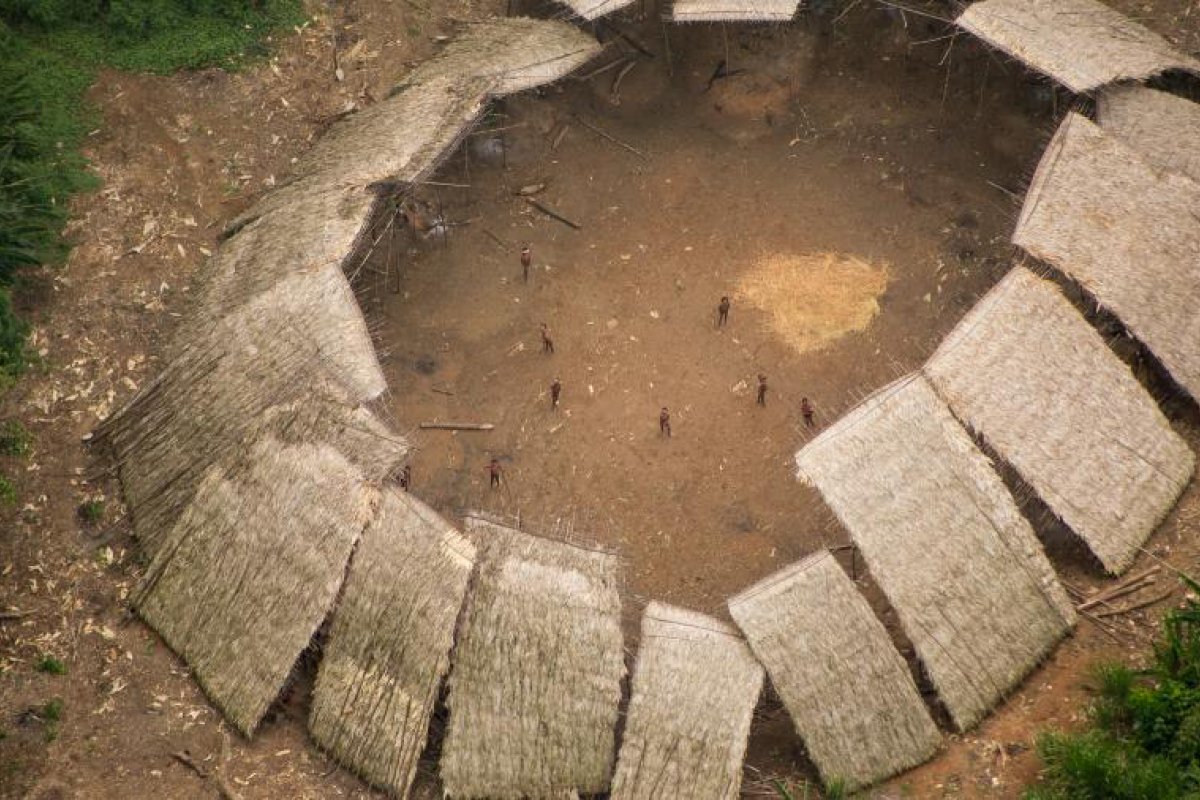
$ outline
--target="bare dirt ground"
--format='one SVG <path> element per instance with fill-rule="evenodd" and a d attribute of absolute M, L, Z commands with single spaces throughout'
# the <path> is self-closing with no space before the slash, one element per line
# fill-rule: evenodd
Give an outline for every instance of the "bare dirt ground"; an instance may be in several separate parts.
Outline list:
<path fill-rule="evenodd" d="M 1055 121 L 1053 97 L 1019 70 L 960 36 L 948 54 L 944 28 L 862 4 L 840 19 L 762 31 L 730 29 L 728 52 L 719 28 L 672 29 L 672 75 L 655 25 L 634 32 L 657 55 L 626 74 L 613 103 L 614 72 L 506 102 L 484 128 L 506 127 L 502 151 L 488 134 L 471 138 L 470 159 L 452 158 L 437 180 L 472 184 L 427 191 L 456 225 L 445 243 L 407 241 L 375 253 L 360 277 L 360 291 L 385 351 L 394 421 L 404 430 L 430 418 L 496 422 L 491 434 L 415 433 L 414 491 L 451 516 L 480 505 L 537 523 L 571 519 L 580 534 L 615 547 L 625 557 L 630 616 L 650 596 L 720 614 L 724 597 L 813 548 L 846 540 L 817 497 L 793 479 L 791 455 L 807 436 L 797 403 L 808 395 L 825 425 L 864 394 L 915 365 L 1009 265 L 1007 238 L 1020 194 Z M 307 742 L 304 671 L 252 742 L 228 732 L 177 658 L 122 607 L 140 569 L 114 481 L 90 460 L 79 439 L 162 367 L 158 358 L 221 226 L 279 178 L 337 113 L 378 99 L 456 23 L 503 11 L 503 2 L 464 1 L 426 5 L 357 0 L 279 38 L 277 57 L 240 75 L 206 72 L 160 78 L 105 73 L 91 93 L 104 118 L 89 147 L 104 188 L 77 201 L 71 235 L 77 245 L 66 267 L 45 271 L 26 299 L 38 321 L 34 344 L 45 364 L 3 400 L 2 416 L 21 419 L 34 434 L 33 453 L 0 464 L 21 490 L 20 507 L 0 524 L 0 605 L 27 615 L 0 622 L 0 797 L 213 797 L 218 787 L 170 756 L 185 750 L 242 798 L 374 796 Z M 1078 723 L 1084 713 L 1086 668 L 1098 658 L 1143 657 L 1164 604 L 1121 621 L 1131 631 L 1118 642 L 1085 623 L 999 711 L 972 734 L 951 738 L 941 758 L 873 792 L 880 797 L 1014 797 L 1038 767 L 1029 745 L 1040 728 Z M 768 701 L 752 741 L 747 793 L 764 792 L 763 776 L 811 777 L 784 714 Z M 1193 488 L 1150 546 L 1182 569 L 1194 571 L 1200 506 Z M 1200 39 L 1196 2 L 1115 3 L 1192 51 Z M 583 226 L 574 231 L 533 210 L 510 190 L 545 183 L 536 199 Z M 1069 580 L 1091 586 L 1101 577 L 1068 547 L 1055 561 Z M 802 317 L 821 311 L 805 337 L 782 337 L 773 318 L 784 307 Z M 484 465 L 492 455 L 504 459 L 505 486 L 489 492 Z M 1181 408 L 1177 424 L 1195 448 L 1200 438 L 1193 408 Z M 75 510 L 92 498 L 105 500 L 103 520 L 86 523 Z M 723 293 L 734 298 L 728 327 L 715 329 L 715 306 Z M 523 282 L 516 248 L 531 241 L 535 268 Z M 35 669 L 46 654 L 64 660 L 68 673 L 58 677 Z M 661 439 L 656 418 L 663 404 L 671 408 L 674 437 Z M 740 73 L 704 88 L 720 58 Z M 557 375 L 564 385 L 561 408 L 550 410 L 548 384 Z M 540 322 L 552 328 L 556 353 L 540 353 Z M 757 373 L 768 375 L 767 406 L 754 406 Z M 641 157 L 588 130 L 585 121 L 640 150 Z M 332 76 L 335 39 L 347 74 L 342 83 Z M 44 706 L 63 700 L 57 722 Z"/>

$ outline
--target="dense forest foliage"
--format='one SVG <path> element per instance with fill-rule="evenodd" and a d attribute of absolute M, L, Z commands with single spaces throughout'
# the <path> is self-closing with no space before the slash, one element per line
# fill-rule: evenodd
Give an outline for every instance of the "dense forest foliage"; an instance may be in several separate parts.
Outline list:
<path fill-rule="evenodd" d="M 87 131 L 96 124 L 96 110 L 87 108 L 83 95 L 101 66 L 158 73 L 211 66 L 234 67 L 265 52 L 263 41 L 268 30 L 302 20 L 301 0 L 0 0 L 0 392 L 26 367 L 27 323 L 14 311 L 13 297 L 28 266 L 61 261 L 68 247 L 61 237 L 71 194 L 96 186 L 78 147 Z"/>

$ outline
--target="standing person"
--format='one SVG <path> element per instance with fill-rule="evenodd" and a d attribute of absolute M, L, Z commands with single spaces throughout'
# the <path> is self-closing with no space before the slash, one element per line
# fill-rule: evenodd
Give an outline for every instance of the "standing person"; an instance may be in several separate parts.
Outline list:
<path fill-rule="evenodd" d="M 766 403 L 767 385 L 767 378 L 765 374 L 759 372 L 758 376 L 757 399 L 756 401 L 758 405 L 765 407 Z"/>
<path fill-rule="evenodd" d="M 406 464 L 401 471 L 399 479 L 399 485 L 405 492 L 409 491 L 411 484 L 411 465 Z"/>
<path fill-rule="evenodd" d="M 550 394 L 552 409 L 557 409 L 562 388 L 561 380 L 556 376 L 550 386 Z"/>
<path fill-rule="evenodd" d="M 492 458 L 488 466 L 488 470 L 490 478 L 490 488 L 499 488 L 501 481 L 501 475 L 502 471 L 500 463 L 496 458 Z"/>
<path fill-rule="evenodd" d="M 815 427 L 814 418 L 814 410 L 807 397 L 803 397 L 801 401 L 801 411 L 806 427 L 810 428 Z"/>
<path fill-rule="evenodd" d="M 670 438 L 671 436 L 671 430 L 670 415 L 667 407 L 663 406 L 659 414 L 660 435 Z"/>
<path fill-rule="evenodd" d="M 532 262 L 531 247 L 530 243 L 525 243 L 521 249 L 520 260 L 522 266 L 524 283 L 528 283 L 530 267 Z"/>
<path fill-rule="evenodd" d="M 553 340 L 551 337 L 550 329 L 546 323 L 541 323 L 540 330 L 542 342 L 542 353 L 551 354 L 555 353 Z"/>
<path fill-rule="evenodd" d="M 731 303 L 728 296 L 722 296 L 718 305 L 718 314 L 717 327 L 719 328 L 724 326 L 727 322 Z"/>

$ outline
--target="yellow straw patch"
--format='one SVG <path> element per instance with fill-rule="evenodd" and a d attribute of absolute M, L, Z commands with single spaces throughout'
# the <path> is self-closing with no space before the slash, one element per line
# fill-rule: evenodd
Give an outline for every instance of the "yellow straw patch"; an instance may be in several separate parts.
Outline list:
<path fill-rule="evenodd" d="M 865 329 L 879 311 L 878 298 L 886 289 L 889 279 L 886 264 L 874 265 L 855 257 L 830 252 L 804 255 L 772 255 L 765 258 L 739 280 L 735 295 L 764 312 L 773 331 L 798 352 L 817 349 L 850 332 Z"/>

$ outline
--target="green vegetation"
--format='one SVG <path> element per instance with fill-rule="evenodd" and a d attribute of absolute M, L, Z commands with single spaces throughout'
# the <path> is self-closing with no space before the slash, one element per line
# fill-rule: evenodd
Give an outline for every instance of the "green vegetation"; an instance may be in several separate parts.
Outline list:
<path fill-rule="evenodd" d="M 1166 614 L 1161 641 L 1156 645 L 1152 667 L 1139 672 L 1120 665 L 1105 665 L 1095 670 L 1096 698 L 1092 706 L 1089 728 L 1079 733 L 1050 733 L 1039 738 L 1038 751 L 1044 763 L 1042 782 L 1025 794 L 1026 800 L 1200 800 L 1200 603 L 1191 598 L 1185 608 Z M 1200 595 L 1200 585 L 1186 581 L 1193 595 Z"/>
<path fill-rule="evenodd" d="M 78 149 L 96 116 L 84 106 L 83 96 L 100 66 L 163 73 L 183 68 L 232 67 L 265 52 L 263 41 L 270 29 L 302 21 L 301 0 L 7 0 L 0 0 L 0 392 L 26 366 L 25 341 L 28 329 L 12 308 L 12 291 L 28 266 L 59 261 L 68 250 L 61 236 L 70 195 L 96 186 Z"/>
<path fill-rule="evenodd" d="M 56 675 L 65 675 L 67 671 L 65 663 L 61 660 L 50 655 L 44 655 L 38 662 L 35 668 L 40 672 Z"/>
<path fill-rule="evenodd" d="M 0 475 L 0 508 L 2 508 L 13 505 L 17 502 L 17 492 L 15 487 L 11 481 L 2 475 Z"/>
<path fill-rule="evenodd" d="M 64 705 L 62 700 L 56 698 L 43 705 L 42 710 L 42 718 L 51 722 L 56 722 L 61 721 Z"/>
<path fill-rule="evenodd" d="M 103 501 L 99 500 L 89 500 L 82 503 L 79 507 L 77 512 L 80 519 L 86 523 L 91 524 L 97 523 L 103 519 L 105 505 Z"/>
<path fill-rule="evenodd" d="M 32 440 L 30 433 L 18 420 L 9 420 L 0 424 L 0 455 L 18 457 L 28 454 Z"/>
<path fill-rule="evenodd" d="M 59 732 L 59 723 L 62 719 L 64 704 L 62 700 L 56 698 L 44 704 L 41 709 L 41 716 L 44 722 L 44 739 L 47 743 L 52 742 L 57 739 Z"/>

